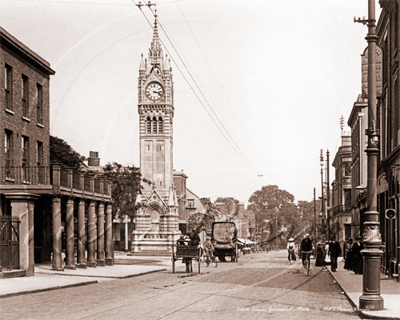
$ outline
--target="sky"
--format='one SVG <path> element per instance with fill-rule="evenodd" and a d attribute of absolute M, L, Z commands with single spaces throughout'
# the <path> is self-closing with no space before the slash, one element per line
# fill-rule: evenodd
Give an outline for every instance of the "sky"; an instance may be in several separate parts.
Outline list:
<path fill-rule="evenodd" d="M 343 116 L 346 124 L 354 103 L 361 92 L 361 55 L 366 47 L 367 26 L 353 22 L 354 17 L 369 16 L 366 0 L 245 0 L 152 0 L 157 5 L 137 7 L 139 1 L 125 0 L 0 0 L 0 23 L 3 28 L 50 63 L 56 74 L 50 78 L 50 134 L 66 141 L 80 154 L 89 157 L 89 151 L 98 151 L 102 166 L 110 162 L 139 166 L 138 94 L 137 87 L 141 54 L 147 57 L 153 34 L 154 12 L 157 7 L 159 31 L 164 53 L 171 58 L 174 86 L 174 100 L 173 167 L 188 176 L 187 187 L 199 197 L 207 197 L 214 201 L 219 197 L 233 197 L 246 205 L 251 195 L 265 185 L 276 185 L 294 195 L 296 201 L 312 201 L 314 187 L 318 198 L 321 193 L 320 151 L 330 153 L 330 184 L 334 178 L 333 161 L 341 143 L 341 135 L 351 131 L 346 125 L 341 129 L 339 120 Z M 379 7 L 377 3 L 376 20 L 379 16 Z"/>

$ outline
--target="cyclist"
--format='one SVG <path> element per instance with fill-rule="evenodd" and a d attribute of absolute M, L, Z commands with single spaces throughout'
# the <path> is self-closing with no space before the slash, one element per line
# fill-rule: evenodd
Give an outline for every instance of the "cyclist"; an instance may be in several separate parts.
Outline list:
<path fill-rule="evenodd" d="M 292 238 L 290 238 L 288 243 L 287 245 L 288 255 L 288 259 L 292 264 L 292 260 L 295 261 L 296 261 L 296 257 L 294 252 L 295 246 L 294 239 Z"/>
<path fill-rule="evenodd" d="M 205 243 L 204 242 L 204 247 L 205 253 L 208 258 L 211 258 L 213 256 L 214 248 L 211 242 L 211 241 L 210 237 L 207 237 Z"/>
<path fill-rule="evenodd" d="M 312 250 L 312 243 L 309 234 L 306 234 L 300 245 L 300 250 L 302 258 L 303 268 L 308 268 L 308 265 L 305 264 L 307 259 L 309 262 L 310 257 L 310 253 Z M 308 255 L 308 260 L 307 257 L 307 253 Z"/>

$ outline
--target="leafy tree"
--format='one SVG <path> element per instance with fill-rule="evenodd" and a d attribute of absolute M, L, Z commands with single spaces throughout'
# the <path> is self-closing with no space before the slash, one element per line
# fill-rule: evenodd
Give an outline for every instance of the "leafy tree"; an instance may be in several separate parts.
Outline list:
<path fill-rule="evenodd" d="M 141 193 L 142 186 L 141 185 L 141 177 L 140 168 L 132 166 L 123 166 L 115 162 L 109 163 L 104 166 L 103 170 L 105 177 L 111 181 L 112 185 L 112 195 L 114 211 L 113 215 L 115 218 L 117 213 L 120 218 L 126 215 L 132 218 L 137 210 L 136 203 L 136 198 L 138 193 Z M 143 179 L 144 182 L 151 183 L 149 180 Z"/>
<path fill-rule="evenodd" d="M 270 237 L 273 239 L 282 234 L 284 230 L 287 230 L 287 223 L 289 219 L 294 213 L 295 209 L 294 208 L 294 196 L 288 192 L 280 189 L 275 185 L 262 186 L 263 187 L 252 194 L 252 195 L 249 199 L 249 203 L 248 210 L 252 210 L 255 214 L 257 226 L 263 230 L 267 228 L 270 230 Z M 280 242 L 277 238 L 275 242 L 276 243 Z"/>
<path fill-rule="evenodd" d="M 238 207 L 239 201 L 231 197 L 225 198 L 223 198 L 219 197 L 218 199 L 217 197 L 216 203 L 225 203 L 226 212 L 227 214 L 232 216 L 237 214 L 238 212 Z"/>
<path fill-rule="evenodd" d="M 54 136 L 50 136 L 50 161 L 53 163 L 59 163 L 65 166 L 70 167 L 74 169 L 80 169 L 84 163 L 85 157 L 81 155 L 77 152 L 65 141 L 59 138 Z"/>

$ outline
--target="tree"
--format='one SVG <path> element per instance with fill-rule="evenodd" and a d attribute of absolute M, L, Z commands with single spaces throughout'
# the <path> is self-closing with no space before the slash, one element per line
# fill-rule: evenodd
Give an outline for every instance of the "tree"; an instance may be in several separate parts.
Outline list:
<path fill-rule="evenodd" d="M 50 163 L 59 163 L 65 166 L 70 167 L 74 169 L 80 169 L 84 163 L 85 157 L 81 155 L 77 152 L 65 141 L 59 138 L 54 136 L 50 136 Z"/>
<path fill-rule="evenodd" d="M 270 229 L 270 237 L 274 239 L 282 234 L 283 230 L 287 230 L 287 223 L 289 219 L 295 212 L 294 196 L 288 192 L 280 189 L 275 185 L 269 185 L 267 186 L 263 186 L 261 190 L 255 191 L 249 199 L 249 203 L 248 210 L 252 210 L 255 214 L 257 226 L 262 230 L 266 228 Z M 276 244 L 281 241 L 275 241 Z"/>
<path fill-rule="evenodd" d="M 225 198 L 223 198 L 219 197 L 218 199 L 217 197 L 216 203 L 223 203 L 225 204 L 226 212 L 227 214 L 232 216 L 237 214 L 238 212 L 238 207 L 239 201 L 231 197 Z"/>
<path fill-rule="evenodd" d="M 149 183 L 151 182 L 141 178 L 140 168 L 132 166 L 123 166 L 115 162 L 111 164 L 109 163 L 104 166 L 103 170 L 105 177 L 111 181 L 112 185 L 112 195 L 114 211 L 112 216 L 116 217 L 117 212 L 119 217 L 123 217 L 127 215 L 132 218 L 138 208 L 136 206 L 136 198 L 138 193 L 141 193 L 142 186 L 141 185 L 141 181 Z"/>

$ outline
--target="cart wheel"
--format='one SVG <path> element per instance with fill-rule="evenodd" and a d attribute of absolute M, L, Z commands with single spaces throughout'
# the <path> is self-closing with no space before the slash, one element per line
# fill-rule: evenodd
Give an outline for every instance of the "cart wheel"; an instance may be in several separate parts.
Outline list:
<path fill-rule="evenodd" d="M 217 267 L 218 265 L 218 261 L 217 257 L 213 257 L 212 262 L 214 267 Z"/>
<path fill-rule="evenodd" d="M 198 273 L 200 273 L 200 264 L 201 266 L 200 255 L 201 253 L 199 249 L 198 258 Z"/>
<path fill-rule="evenodd" d="M 235 251 L 235 262 L 238 262 L 239 255 L 238 251 L 238 247 L 236 244 Z"/>

